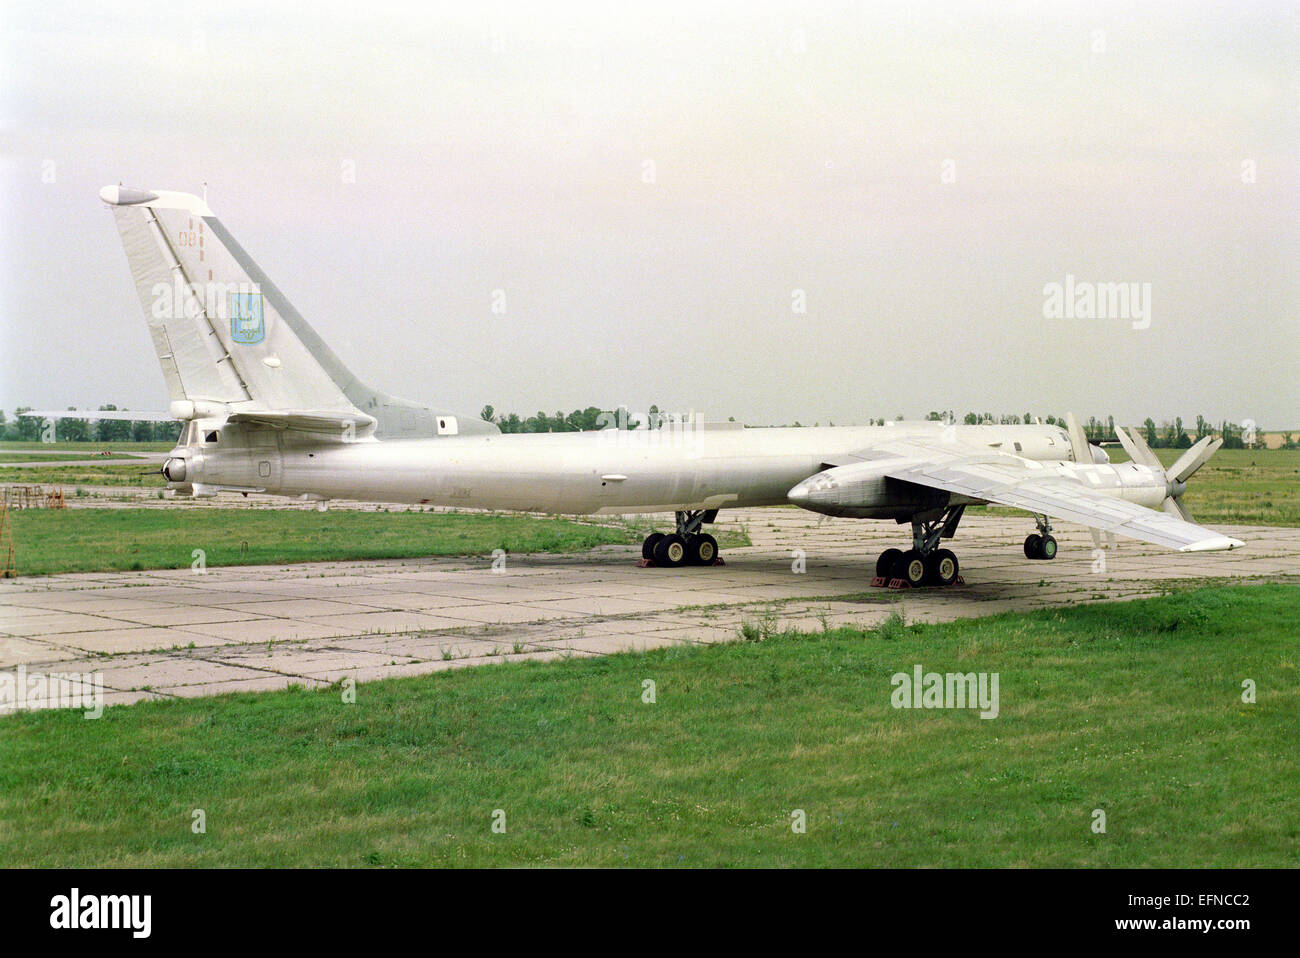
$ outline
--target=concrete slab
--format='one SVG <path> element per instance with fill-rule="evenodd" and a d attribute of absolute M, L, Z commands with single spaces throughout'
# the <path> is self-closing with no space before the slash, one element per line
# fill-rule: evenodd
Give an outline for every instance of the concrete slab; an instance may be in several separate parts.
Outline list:
<path fill-rule="evenodd" d="M 0 581 L 0 668 L 103 672 L 110 702 L 326 685 L 348 675 L 362 682 L 482 664 L 575 657 L 736 640 L 745 621 L 819 631 L 826 625 L 874 626 L 900 606 L 910 621 L 938 621 L 1012 610 L 1129 599 L 1157 593 L 1173 579 L 1300 580 L 1300 529 L 1232 527 L 1223 530 L 1247 541 L 1247 549 L 1227 554 L 1180 555 L 1126 540 L 1099 557 L 1087 530 L 1064 525 L 1056 531 L 1061 553 L 1053 563 L 1025 561 L 1020 544 L 1032 525 L 1027 518 L 977 514 L 964 519 L 955 544 L 966 586 L 892 592 L 869 587 L 877 553 L 904 538 L 893 524 L 827 520 L 791 508 L 723 513 L 721 527 L 746 524 L 754 545 L 724 551 L 725 567 L 672 570 L 636 567 L 639 550 L 617 546 L 574 555 L 511 556 L 504 573 L 493 573 L 482 559 L 462 557 L 224 568 L 74 575 Z"/>
<path fill-rule="evenodd" d="M 113 628 L 77 633 L 64 633 L 47 637 L 47 641 L 66 650 L 78 650 L 99 655 L 113 655 L 125 653 L 183 648 L 204 641 L 201 637 L 178 630 L 154 627 L 129 627 L 125 628 Z"/>
<path fill-rule="evenodd" d="M 50 661 L 51 657 L 61 653 L 57 646 L 45 642 L 11 636 L 0 636 L 0 669 L 12 669 L 19 665 Z"/>

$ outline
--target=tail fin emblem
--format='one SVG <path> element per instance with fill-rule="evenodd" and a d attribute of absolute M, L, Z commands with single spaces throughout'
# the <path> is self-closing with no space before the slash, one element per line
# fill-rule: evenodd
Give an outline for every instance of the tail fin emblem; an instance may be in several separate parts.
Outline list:
<path fill-rule="evenodd" d="M 229 292 L 232 339 L 235 343 L 245 345 L 256 345 L 265 339 L 265 329 L 262 294 L 245 292 Z"/>

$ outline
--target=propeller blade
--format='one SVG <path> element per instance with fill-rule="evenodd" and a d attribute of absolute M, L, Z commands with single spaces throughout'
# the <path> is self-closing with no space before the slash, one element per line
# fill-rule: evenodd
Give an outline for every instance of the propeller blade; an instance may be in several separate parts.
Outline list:
<path fill-rule="evenodd" d="M 1139 430 L 1135 427 L 1130 427 L 1127 431 L 1131 442 L 1137 453 L 1133 460 L 1140 465 L 1144 465 L 1164 470 L 1158 458 L 1143 438 Z M 1124 431 L 1117 426 L 1117 434 Z"/>
<path fill-rule="evenodd" d="M 1200 440 L 1184 452 L 1166 472 L 1168 478 L 1175 481 L 1184 482 L 1206 461 L 1221 444 L 1222 440 L 1213 440 L 1207 436 Z"/>
<path fill-rule="evenodd" d="M 1167 497 L 1162 504 L 1163 511 L 1187 522 L 1192 522 L 1194 521 L 1189 511 L 1176 499 L 1172 497 Z"/>
<path fill-rule="evenodd" d="M 1131 437 L 1128 436 L 1125 427 L 1117 426 L 1116 431 L 1117 438 L 1128 456 L 1135 463 L 1142 464 L 1142 460 L 1138 448 Z"/>
<path fill-rule="evenodd" d="M 1194 459 L 1188 455 L 1197 447 L 1193 447 L 1171 467 L 1170 476 L 1178 481 L 1185 482 L 1193 476 L 1215 453 L 1222 445 L 1224 441 L 1220 438 L 1210 440 L 1206 436 L 1204 441 L 1209 440 Z"/>
<path fill-rule="evenodd" d="M 1067 433 L 1069 437 L 1073 461 L 1083 463 L 1092 463 L 1092 458 L 1086 436 L 1073 413 L 1068 411 L 1066 417 Z"/>

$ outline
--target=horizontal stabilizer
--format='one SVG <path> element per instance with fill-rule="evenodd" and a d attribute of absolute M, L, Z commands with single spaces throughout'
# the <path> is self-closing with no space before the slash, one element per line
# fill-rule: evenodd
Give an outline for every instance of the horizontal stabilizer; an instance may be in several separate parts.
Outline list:
<path fill-rule="evenodd" d="M 28 417 L 53 420 L 66 419 L 172 422 L 176 419 L 169 411 L 119 410 L 61 410 L 55 411 L 29 410 L 21 413 L 21 417 Z"/>
<path fill-rule="evenodd" d="M 352 430 L 356 437 L 365 437 L 373 432 L 376 422 L 373 417 L 355 412 L 299 410 L 276 410 L 272 411 L 245 411 L 232 414 L 225 420 L 231 424 L 254 424 L 277 429 L 316 433 L 339 434 Z"/>

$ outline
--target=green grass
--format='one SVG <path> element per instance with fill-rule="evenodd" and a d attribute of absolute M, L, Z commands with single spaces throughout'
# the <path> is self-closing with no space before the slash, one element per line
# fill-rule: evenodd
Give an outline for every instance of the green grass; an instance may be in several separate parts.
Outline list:
<path fill-rule="evenodd" d="M 157 453 L 168 452 L 177 444 L 173 442 L 146 442 L 116 441 L 106 442 L 84 441 L 66 442 L 61 440 L 52 444 L 39 441 L 12 441 L 0 442 L 0 452 L 26 452 L 37 453 L 53 450 L 61 452 L 73 452 L 91 454 L 97 454 L 106 450 L 117 453 L 132 454 Z"/>
<path fill-rule="evenodd" d="M 48 466 L 25 468 L 0 466 L 0 485 L 38 485 L 63 487 L 66 493 L 73 487 L 81 485 L 102 486 L 121 486 L 165 488 L 166 484 L 161 474 L 161 464 L 140 460 L 119 464 L 105 458 L 105 465 L 73 466 Z"/>
<path fill-rule="evenodd" d="M 1268 586 L 1207 589 L 1150 599 L 916 627 L 894 621 L 876 633 L 847 630 L 586 660 L 506 664 L 360 685 L 350 706 L 337 688 L 166 701 L 111 708 L 96 722 L 72 712 L 26 713 L 0 720 L 0 866 L 488 866 L 492 865 L 703 866 L 1294 866 L 1300 863 L 1300 752 L 1295 745 L 1300 587 Z M 890 677 L 919 663 L 931 671 L 988 671 L 1000 674 L 1000 717 L 983 721 L 970 711 L 892 709 Z M 1258 704 L 1242 704 L 1241 682 L 1258 683 Z M 1093 809 L 1107 812 L 1107 833 L 1092 833 Z M 807 813 L 806 835 L 789 827 L 794 808 Z M 191 833 L 191 813 L 206 812 L 207 834 Z M 640 701 L 646 678 L 657 684 L 657 704 Z M 495 809 L 506 812 L 506 833 L 489 829 Z"/>
<path fill-rule="evenodd" d="M 1187 490 L 1181 500 L 1198 523 L 1300 526 L 1300 450 L 1221 450 L 1187 483 Z M 1155 450 L 1158 457 L 1166 467 L 1173 464 L 1184 450 Z M 1111 457 L 1115 461 L 1125 457 L 1120 455 Z"/>
<path fill-rule="evenodd" d="M 208 566 L 474 554 L 480 556 L 500 547 L 510 553 L 579 551 L 603 544 L 640 541 L 634 534 L 623 528 L 558 519 L 511 515 L 294 510 L 204 509 L 186 508 L 23 510 L 10 513 L 17 571 L 21 575 L 190 567 L 195 549 L 204 549 Z"/>
<path fill-rule="evenodd" d="M 125 453 L 115 452 L 105 456 L 98 452 L 85 454 L 79 453 L 69 456 L 57 451 L 52 454 L 48 452 L 44 453 L 23 453 L 0 452 L 0 464 L 7 463 L 38 462 L 58 462 L 65 459 L 76 459 L 80 456 L 87 458 L 101 459 L 106 462 L 129 460 L 141 461 L 139 457 Z"/>

